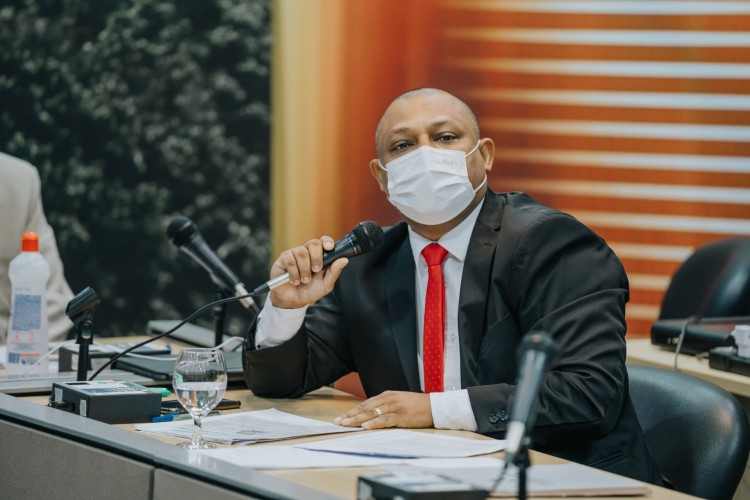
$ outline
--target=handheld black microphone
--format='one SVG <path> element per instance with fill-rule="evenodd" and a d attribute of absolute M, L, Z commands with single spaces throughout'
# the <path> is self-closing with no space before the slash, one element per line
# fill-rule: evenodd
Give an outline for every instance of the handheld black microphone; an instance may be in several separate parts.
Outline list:
<path fill-rule="evenodd" d="M 380 246 L 384 239 L 384 233 L 381 227 L 376 223 L 371 221 L 359 222 L 346 236 L 336 242 L 333 250 L 329 252 L 324 252 L 323 267 L 328 267 L 336 260 L 343 257 L 349 258 L 371 252 Z M 289 274 L 285 273 L 270 280 L 253 290 L 253 294 L 265 293 L 281 285 L 289 282 Z"/>
<path fill-rule="evenodd" d="M 239 279 L 218 257 L 207 244 L 191 219 L 183 216 L 177 216 L 168 224 L 167 234 L 171 242 L 203 267 L 211 276 L 215 284 L 223 288 L 225 292 L 237 297 L 249 294 Z M 257 314 L 259 310 L 258 306 L 250 296 L 239 301 L 243 306 Z"/>
<path fill-rule="evenodd" d="M 532 332 L 524 337 L 519 348 L 520 365 L 516 390 L 510 416 L 510 420 L 506 434 L 507 446 L 505 452 L 505 459 L 506 467 L 515 461 L 522 448 L 527 431 L 533 428 L 535 417 L 535 410 L 538 394 L 541 384 L 550 365 L 557 354 L 558 346 L 546 332 Z"/>

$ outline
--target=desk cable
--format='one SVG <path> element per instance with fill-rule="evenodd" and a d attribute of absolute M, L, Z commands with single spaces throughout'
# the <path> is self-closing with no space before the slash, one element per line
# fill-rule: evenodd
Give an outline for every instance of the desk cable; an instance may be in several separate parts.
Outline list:
<path fill-rule="evenodd" d="M 188 316 L 172 328 L 162 333 L 128 348 L 119 353 L 115 356 L 111 358 L 105 363 L 92 375 L 87 379 L 90 381 L 94 380 L 102 371 L 123 356 L 131 354 L 132 351 L 142 346 L 167 336 L 171 334 L 203 312 L 216 305 L 233 302 L 256 296 L 258 292 L 254 291 L 248 294 L 217 300 L 206 304 Z"/>
<path fill-rule="evenodd" d="M 490 487 L 488 495 L 488 498 L 492 497 L 492 493 L 497 489 L 504 479 L 507 471 L 510 465 L 509 463 L 505 462 L 500 472 L 495 480 Z"/>
<path fill-rule="evenodd" d="M 691 324 L 696 323 L 700 321 L 700 316 L 696 315 L 691 315 L 683 321 L 680 333 L 678 337 L 678 342 L 675 349 L 674 366 L 675 371 L 680 371 L 678 364 L 679 355 L 684 342 L 685 337 L 687 333 L 687 327 Z"/>

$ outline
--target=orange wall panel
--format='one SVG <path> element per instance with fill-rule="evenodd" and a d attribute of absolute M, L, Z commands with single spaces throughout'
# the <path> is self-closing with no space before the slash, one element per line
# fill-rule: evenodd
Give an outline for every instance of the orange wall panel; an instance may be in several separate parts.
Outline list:
<path fill-rule="evenodd" d="M 367 164 L 375 157 L 374 130 L 388 102 L 406 90 L 426 86 L 442 87 L 464 99 L 476 112 L 483 135 L 494 138 L 498 151 L 489 183 L 496 190 L 524 190 L 542 202 L 573 214 L 596 230 L 619 254 L 631 279 L 632 292 L 627 314 L 630 336 L 647 336 L 672 273 L 695 247 L 723 237 L 750 236 L 750 10 L 745 2 L 569 2 L 537 2 L 430 0 L 362 2 L 319 0 L 338 24 L 329 35 L 339 38 L 314 54 L 300 46 L 300 54 L 320 60 L 317 78 L 321 102 L 327 104 L 319 119 L 320 129 L 310 131 L 320 143 L 322 153 L 310 164 L 297 167 L 317 169 L 337 177 L 338 194 L 327 191 L 324 199 L 316 199 L 314 193 L 293 194 L 333 206 L 321 223 L 329 234 L 341 235 L 359 220 L 371 219 L 386 225 L 398 219 L 371 176 Z"/>

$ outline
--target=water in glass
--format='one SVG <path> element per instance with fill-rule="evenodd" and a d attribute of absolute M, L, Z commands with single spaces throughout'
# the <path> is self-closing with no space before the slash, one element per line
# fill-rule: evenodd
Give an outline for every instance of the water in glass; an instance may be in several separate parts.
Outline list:
<path fill-rule="evenodd" d="M 201 430 L 203 417 L 213 409 L 223 397 L 227 384 L 226 367 L 222 351 L 213 349 L 184 349 L 178 357 L 173 376 L 173 388 L 180 403 L 193 418 L 194 426 L 194 431 L 191 441 L 181 446 L 190 449 L 200 449 L 209 448 L 215 446 L 203 440 Z"/>

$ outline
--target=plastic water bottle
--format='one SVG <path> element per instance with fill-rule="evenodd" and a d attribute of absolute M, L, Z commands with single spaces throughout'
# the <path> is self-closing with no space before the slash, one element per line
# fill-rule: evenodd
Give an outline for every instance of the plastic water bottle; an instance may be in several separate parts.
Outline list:
<path fill-rule="evenodd" d="M 12 287 L 10 317 L 8 328 L 6 374 L 45 373 L 49 370 L 46 358 L 32 369 L 31 366 L 49 351 L 48 320 L 46 298 L 46 286 L 50 273 L 48 264 L 39 251 L 39 238 L 35 232 L 26 232 L 22 238 L 22 252 L 10 262 L 9 274 Z"/>

